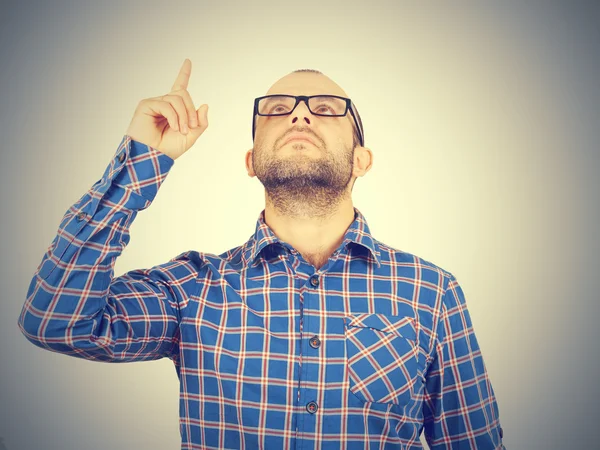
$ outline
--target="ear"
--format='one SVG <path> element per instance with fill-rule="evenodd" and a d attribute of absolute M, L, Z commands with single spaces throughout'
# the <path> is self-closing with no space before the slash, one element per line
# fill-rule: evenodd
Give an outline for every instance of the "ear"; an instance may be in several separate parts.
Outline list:
<path fill-rule="evenodd" d="M 370 149 L 365 147 L 357 146 L 355 150 L 354 157 L 354 165 L 353 174 L 357 177 L 363 176 L 371 169 L 373 162 L 373 154 Z"/>
<path fill-rule="evenodd" d="M 245 163 L 247 171 L 249 176 L 252 177 L 256 176 L 253 166 L 252 161 L 252 155 L 253 149 L 249 149 L 246 154 L 245 157 Z"/>

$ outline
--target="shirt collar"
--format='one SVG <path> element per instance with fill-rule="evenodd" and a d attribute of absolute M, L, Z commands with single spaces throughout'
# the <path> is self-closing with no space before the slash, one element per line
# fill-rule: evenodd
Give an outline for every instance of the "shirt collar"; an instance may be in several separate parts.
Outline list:
<path fill-rule="evenodd" d="M 368 250 L 371 256 L 371 259 L 379 268 L 381 264 L 380 259 L 380 250 L 376 241 L 371 234 L 366 219 L 358 209 L 354 207 L 355 216 L 354 220 L 347 230 L 340 248 L 343 249 L 351 242 L 361 246 Z M 255 233 L 250 238 L 246 244 L 243 253 L 244 262 L 251 265 L 255 265 L 257 258 L 264 249 L 275 244 L 284 245 L 291 249 L 291 245 L 279 239 L 264 220 L 264 208 L 260 213 L 256 225 Z"/>

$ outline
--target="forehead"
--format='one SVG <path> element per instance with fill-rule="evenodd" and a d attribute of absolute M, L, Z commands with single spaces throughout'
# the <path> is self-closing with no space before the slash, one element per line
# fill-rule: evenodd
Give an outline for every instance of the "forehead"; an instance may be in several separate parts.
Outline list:
<path fill-rule="evenodd" d="M 307 72 L 301 72 L 299 73 L 292 73 L 287 75 L 275 82 L 267 92 L 266 95 L 277 94 L 304 95 L 312 95 L 327 94 L 336 95 L 344 97 L 348 97 L 344 90 L 332 80 L 325 75 Z"/>

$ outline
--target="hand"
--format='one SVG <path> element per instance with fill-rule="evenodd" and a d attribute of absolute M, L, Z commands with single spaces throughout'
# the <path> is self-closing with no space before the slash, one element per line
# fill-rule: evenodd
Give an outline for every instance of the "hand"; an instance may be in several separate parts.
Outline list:
<path fill-rule="evenodd" d="M 126 132 L 132 139 L 155 148 L 175 160 L 189 149 L 208 126 L 208 120 L 207 116 L 208 104 L 203 104 L 196 110 L 187 88 L 191 72 L 191 61 L 186 57 L 170 93 L 162 96 L 144 99 L 139 102 L 131 122 Z"/>

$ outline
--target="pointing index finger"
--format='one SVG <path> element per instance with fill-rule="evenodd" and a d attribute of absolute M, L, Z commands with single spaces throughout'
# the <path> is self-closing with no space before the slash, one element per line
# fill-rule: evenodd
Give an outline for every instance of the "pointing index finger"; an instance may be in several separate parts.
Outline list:
<path fill-rule="evenodd" d="M 187 58 L 186 58 L 181 68 L 176 80 L 173 85 L 172 90 L 173 91 L 181 89 L 187 89 L 190 76 L 191 72 L 191 61 Z"/>

